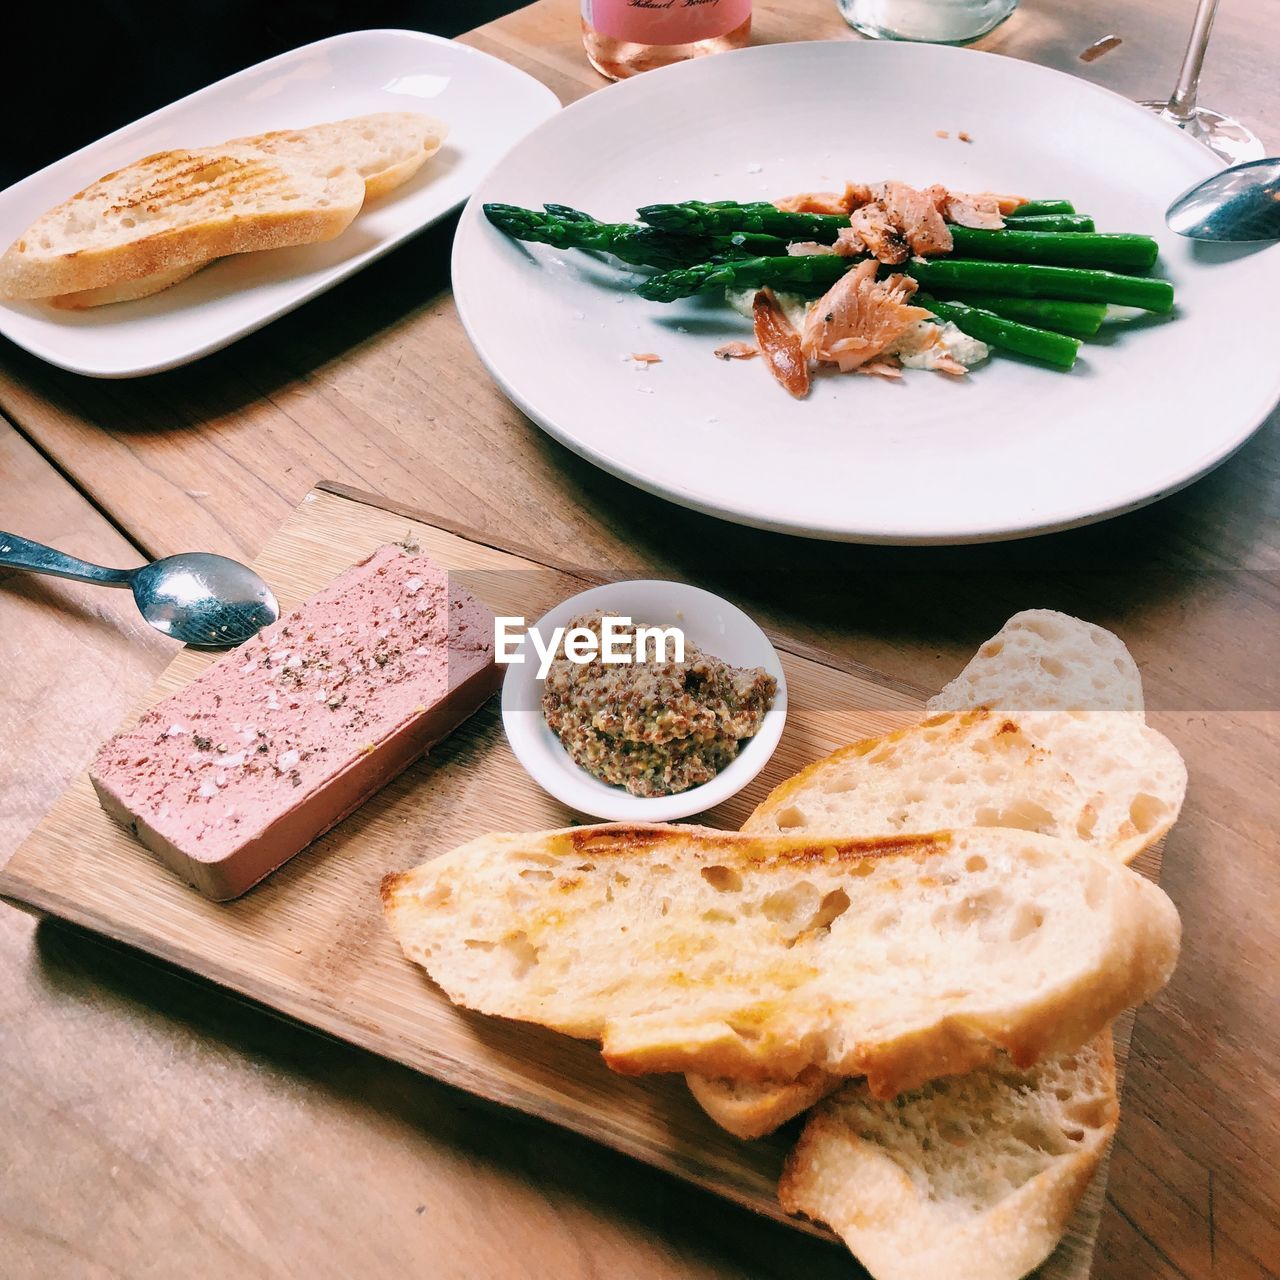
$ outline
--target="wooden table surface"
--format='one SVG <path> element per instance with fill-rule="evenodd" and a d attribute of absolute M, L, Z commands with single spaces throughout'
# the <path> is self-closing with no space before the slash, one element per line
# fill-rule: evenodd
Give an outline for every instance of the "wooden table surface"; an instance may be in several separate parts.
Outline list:
<path fill-rule="evenodd" d="M 736 528 L 666 505 L 597 471 L 535 430 L 489 382 L 461 332 L 448 289 L 448 223 L 270 328 L 191 368 L 139 381 L 106 383 L 59 373 L 5 344 L 0 353 L 0 524 L 87 557 L 117 563 L 199 547 L 249 558 L 317 478 L 340 479 L 595 571 L 647 569 L 726 591 L 765 621 L 922 687 L 937 687 L 1012 610 L 1033 605 L 1063 608 L 1119 630 L 1142 665 L 1154 722 L 1181 746 L 1192 772 L 1187 807 L 1165 853 L 1163 882 L 1184 915 L 1184 957 L 1171 986 L 1138 1020 L 1094 1274 L 1107 1279 L 1274 1276 L 1280 1253 L 1280 881 L 1275 868 L 1280 732 L 1280 536 L 1276 418 L 1217 473 L 1159 505 L 1092 529 L 1002 546 L 927 550 L 828 546 Z M 406 1071 L 267 1016 L 137 956 L 60 925 L 0 909 L 3 1033 L 0 1037 L 0 1270 L 12 1277 L 617 1277 L 847 1277 L 848 1258 L 555 1129 L 500 1112 Z M 0 689 L 0 859 L 21 840 L 171 655 L 119 596 L 16 575 L 0 582 L 7 677 Z M 1134 97 L 1156 96 L 1173 82 L 1194 0 L 1024 0 L 1021 11 L 978 46 L 1059 67 Z M 1280 56 L 1280 6 L 1224 0 L 1204 77 L 1203 100 L 1237 114 L 1280 150 L 1273 71 Z M 465 38 L 541 78 L 566 102 L 602 85 L 581 56 L 574 0 L 543 0 Z M 828 0 L 756 0 L 757 39 L 852 38 Z M 1091 65 L 1077 60 L 1087 43 L 1115 31 L 1125 43 Z M 1230 374 L 1207 352 L 1205 377 Z"/>

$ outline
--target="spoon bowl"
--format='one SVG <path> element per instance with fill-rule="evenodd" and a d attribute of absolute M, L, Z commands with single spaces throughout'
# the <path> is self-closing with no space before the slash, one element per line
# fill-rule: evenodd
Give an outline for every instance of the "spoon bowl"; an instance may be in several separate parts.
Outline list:
<path fill-rule="evenodd" d="M 236 646 L 279 618 L 279 608 L 273 593 L 258 574 L 232 559 L 208 553 L 185 553 L 161 559 L 134 569 L 116 569 L 93 564 L 24 538 L 0 530 L 0 566 L 116 588 L 130 587 L 143 618 L 155 629 L 188 645 L 219 648 Z"/>
<path fill-rule="evenodd" d="M 185 553 L 155 561 L 134 571 L 130 583 L 138 608 L 150 626 L 186 644 L 204 647 L 230 647 L 240 644 L 277 619 L 280 613 L 275 597 L 264 581 L 249 568 L 227 557 L 206 553 Z"/>
<path fill-rule="evenodd" d="M 1219 242 L 1242 243 L 1280 239 L 1280 158 L 1270 157 L 1234 165 L 1198 183 L 1177 197 L 1167 209 L 1166 222 L 1172 231 L 1194 239 Z"/>

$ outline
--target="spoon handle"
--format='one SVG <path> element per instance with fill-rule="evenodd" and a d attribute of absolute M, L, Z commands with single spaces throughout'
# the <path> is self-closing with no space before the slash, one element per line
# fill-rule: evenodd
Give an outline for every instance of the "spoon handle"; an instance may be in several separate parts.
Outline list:
<path fill-rule="evenodd" d="M 113 569 L 91 564 L 46 546 L 0 530 L 0 566 L 96 584 L 117 587 L 127 587 L 135 570 Z"/>

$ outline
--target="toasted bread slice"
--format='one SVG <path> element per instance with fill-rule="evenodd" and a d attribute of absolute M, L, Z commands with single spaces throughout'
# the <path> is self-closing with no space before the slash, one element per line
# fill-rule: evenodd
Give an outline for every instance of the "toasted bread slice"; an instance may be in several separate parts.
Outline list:
<path fill-rule="evenodd" d="M 808 1068 L 792 1081 L 763 1081 L 735 1079 L 731 1077 L 710 1077 L 692 1073 L 686 1074 L 686 1082 L 696 1101 L 718 1125 L 739 1138 L 753 1140 L 773 1132 L 789 1120 L 802 1113 L 846 1083 L 843 1077 L 833 1075 L 816 1068 Z"/>
<path fill-rule="evenodd" d="M 1040 713 L 1036 722 L 1052 734 L 1053 752 L 1033 742 L 1011 717 L 981 709 L 938 716 L 915 726 L 841 749 L 777 787 L 744 824 L 743 831 L 758 834 L 866 836 L 929 831 L 964 826 L 1012 827 L 1076 838 L 1126 863 L 1166 832 L 1178 816 L 1186 788 L 1186 768 L 1174 745 L 1128 712 Z M 764 1136 L 832 1091 L 840 1081 L 816 1073 L 801 1084 L 687 1078 L 696 1100 L 723 1128 L 743 1138 Z M 1087 781 L 1085 787 L 1061 765 L 1058 750 Z"/>
<path fill-rule="evenodd" d="M 758 833 L 834 833 L 849 836 L 993 825 L 1075 836 L 1128 862 L 1170 830 L 1181 809 L 1187 785 L 1186 767 L 1174 744 L 1143 723 L 1141 676 L 1122 642 L 1108 631 L 1062 614 L 1037 609 L 1016 614 L 929 706 L 969 707 L 968 697 L 1025 708 L 997 713 L 986 707 L 943 712 L 920 724 L 842 749 L 780 785 L 754 812 L 742 829 Z M 834 1079 L 813 1078 L 807 1089 L 689 1077 L 695 1098 L 719 1124 L 737 1135 L 755 1137 L 771 1131 L 836 1086 Z M 1085 709 L 1096 700 L 1118 709 Z"/>
<path fill-rule="evenodd" d="M 321 166 L 334 165 L 354 168 L 365 181 L 365 201 L 376 199 L 406 182 L 439 150 L 448 134 L 448 125 L 441 120 L 413 112 L 383 112 L 291 130 L 274 131 L 233 140 L 230 145 L 248 146 L 284 158 L 311 160 Z"/>
<path fill-rule="evenodd" d="M 984 705 L 1020 715 L 1042 711 L 1096 711 L 1131 712 L 1141 717 L 1144 711 L 1142 684 L 1137 666 L 1122 641 L 1106 629 L 1053 610 L 1026 610 L 1013 615 L 997 634 L 983 644 L 961 673 L 928 702 L 927 711 L 932 715 Z"/>
<path fill-rule="evenodd" d="M 157 294 L 181 282 L 207 266 L 208 261 L 181 266 L 133 280 L 51 297 L 43 300 L 55 308 L 66 310 L 82 310 L 113 303 L 136 300 Z"/>
<path fill-rule="evenodd" d="M 355 169 L 365 183 L 365 202 L 384 195 L 410 179 L 441 146 L 449 130 L 445 122 L 419 113 L 397 112 L 376 114 L 294 130 L 272 132 L 233 140 L 230 144 L 311 163 L 322 168 L 345 165 Z M 212 258 L 203 263 L 172 269 L 120 284 L 55 296 L 49 304 L 62 309 L 81 309 L 150 296 L 182 281 Z"/>
<path fill-rule="evenodd" d="M 1180 925 L 1173 905 L 1157 886 L 1082 844 L 1017 831 L 983 830 L 867 840 L 751 836 L 696 828 L 616 825 L 483 837 L 408 873 L 386 877 L 381 888 L 388 922 L 409 958 L 421 964 L 456 1004 L 602 1041 L 606 1063 L 624 1073 L 688 1071 L 746 1079 L 795 1079 L 810 1066 L 845 1077 L 865 1074 L 876 1097 L 986 1064 L 1003 1048 L 1021 1066 L 1086 1042 L 1124 1008 L 1148 998 L 1165 983 L 1177 958 Z"/>
<path fill-rule="evenodd" d="M 1105 1153 L 1118 1119 L 1115 1067 L 1109 1030 L 1081 1049 L 1023 1071 L 1004 1058 L 964 1077 L 940 1080 L 888 1102 L 875 1099 L 862 1082 L 851 1082 L 814 1110 L 785 1166 L 778 1192 L 783 1209 L 830 1225 L 877 1280 L 1019 1280 L 1051 1254 Z"/>
<path fill-rule="evenodd" d="M 757 807 L 742 829 L 753 833 L 871 835 L 983 826 L 1009 827 L 1083 840 L 1127 862 L 1165 833 L 1176 818 L 1185 794 L 1186 772 L 1181 756 L 1168 740 L 1127 713 L 1042 713 L 1035 719 L 1042 736 L 1036 741 L 1014 716 L 978 709 L 935 716 L 920 724 L 843 748 L 781 784 Z"/>
<path fill-rule="evenodd" d="M 221 147 L 158 153 L 103 178 L 35 221 L 0 258 L 0 297 L 41 298 L 109 286 L 202 263 L 225 254 L 328 240 L 343 232 L 363 203 L 365 183 L 352 168 L 319 173 L 313 164 L 243 147 Z"/>

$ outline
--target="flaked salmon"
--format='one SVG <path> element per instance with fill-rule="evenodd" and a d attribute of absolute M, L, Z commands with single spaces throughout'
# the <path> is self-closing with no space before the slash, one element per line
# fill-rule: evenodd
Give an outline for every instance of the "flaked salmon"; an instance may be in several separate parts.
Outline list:
<path fill-rule="evenodd" d="M 774 378 L 795 398 L 805 398 L 810 387 L 810 371 L 800 336 L 791 324 L 771 290 L 763 289 L 755 294 L 752 311 L 756 338 L 760 351 Z"/>
<path fill-rule="evenodd" d="M 1004 228 L 1005 224 L 1000 208 L 998 197 L 992 194 L 973 194 L 948 192 L 942 211 L 949 222 L 965 227 L 996 230 Z"/>
<path fill-rule="evenodd" d="M 888 217 L 898 228 L 912 252 L 921 256 L 950 253 L 953 247 L 951 234 L 937 205 L 932 189 L 922 191 L 902 182 L 890 181 L 884 184 L 883 205 Z"/>
<path fill-rule="evenodd" d="M 876 279 L 877 261 L 868 260 L 846 273 L 810 310 L 801 341 L 802 350 L 810 360 L 836 364 L 843 373 L 855 370 L 888 351 L 911 325 L 930 316 L 930 311 L 908 304 L 917 287 L 914 281 L 902 275 L 893 275 L 882 281 Z"/>
<path fill-rule="evenodd" d="M 854 211 L 850 218 L 850 227 L 853 235 L 847 236 L 841 228 L 837 251 L 845 256 L 856 256 L 860 252 L 868 253 L 879 261 L 891 265 L 904 262 L 910 252 L 900 228 L 880 202 L 871 202 Z M 856 247 L 860 242 L 862 246 L 860 250 Z"/>
<path fill-rule="evenodd" d="M 717 358 L 727 361 L 737 359 L 750 359 L 756 357 L 759 353 L 757 349 L 749 344 L 738 340 L 731 340 L 717 347 L 713 353 Z"/>
<path fill-rule="evenodd" d="M 986 192 L 981 195 L 989 196 L 996 200 L 998 208 L 1002 215 L 1006 215 L 1029 202 L 1027 197 L 1023 196 Z"/>
<path fill-rule="evenodd" d="M 852 371 L 856 374 L 881 377 L 890 380 L 898 380 L 902 378 L 902 366 L 895 355 L 878 355 Z"/>
<path fill-rule="evenodd" d="M 803 192 L 775 201 L 775 205 L 780 211 L 824 214 L 829 215 L 847 215 L 873 199 L 872 189 L 864 184 L 846 183 L 843 192 Z"/>

